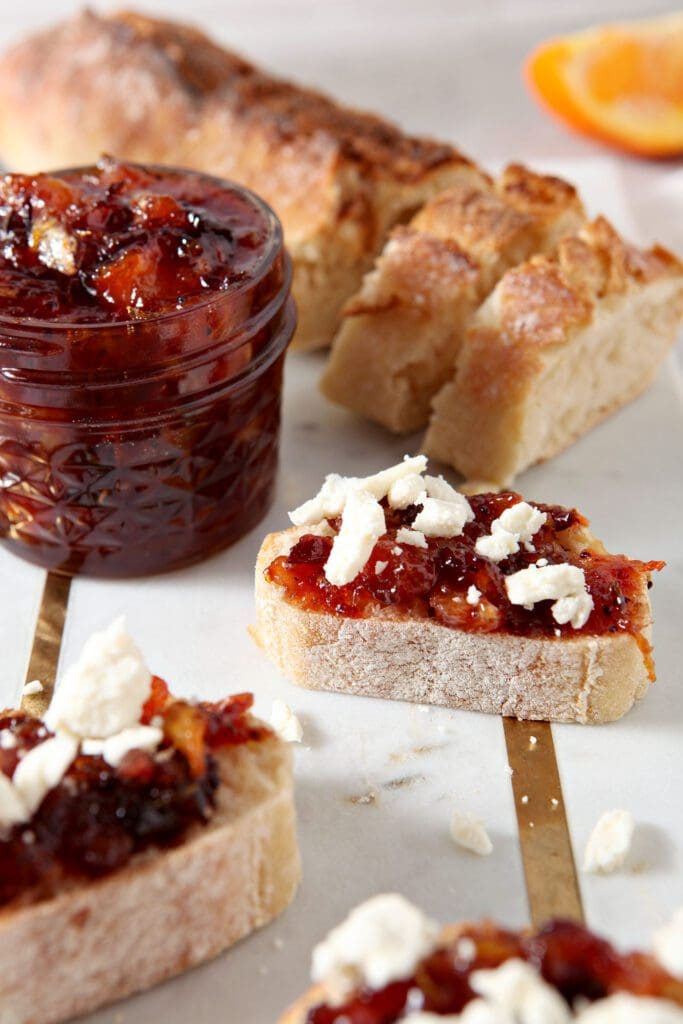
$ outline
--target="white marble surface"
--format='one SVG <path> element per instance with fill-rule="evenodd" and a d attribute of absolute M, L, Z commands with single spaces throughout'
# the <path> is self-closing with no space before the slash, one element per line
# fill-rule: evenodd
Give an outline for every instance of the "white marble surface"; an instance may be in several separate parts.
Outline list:
<path fill-rule="evenodd" d="M 267 716 L 274 696 L 284 697 L 304 722 L 305 737 L 295 756 L 305 880 L 296 902 L 281 919 L 209 966 L 92 1018 L 93 1023 L 166 1021 L 170 1024 L 272 1024 L 281 1008 L 306 984 L 310 946 L 355 902 L 380 889 L 400 889 L 443 919 L 490 914 L 520 926 L 527 912 L 501 722 L 481 716 L 302 691 L 289 687 L 250 640 L 246 629 L 252 618 L 252 565 L 263 532 L 283 526 L 286 510 L 311 494 L 326 471 L 366 473 L 415 448 L 418 440 L 396 441 L 323 402 L 315 387 L 320 357 L 290 357 L 286 386 L 282 469 L 276 503 L 263 526 L 230 550 L 203 565 L 174 575 L 133 583 L 74 582 L 65 631 L 62 664 L 72 659 L 89 632 L 124 611 L 153 668 L 180 692 L 210 697 L 249 687 L 257 694 L 257 709 Z M 571 5 L 535 2 L 458 3 L 436 0 L 415 4 L 252 0 L 249 4 L 195 2 L 193 18 L 277 69 L 394 116 L 411 127 L 439 133 L 492 164 L 511 158 L 529 159 L 581 183 L 590 208 L 608 213 L 619 227 L 644 240 L 654 236 L 683 250 L 683 172 L 673 164 L 649 165 L 613 157 L 559 129 L 530 103 L 519 80 L 519 61 L 536 40 L 569 24 L 581 25 L 596 17 L 667 9 L 665 4 L 579 2 Z M 589 922 L 626 944 L 646 942 L 650 929 L 683 899 L 683 757 L 681 753 L 683 634 L 681 629 L 683 453 L 683 386 L 680 368 L 671 360 L 653 389 L 550 464 L 526 473 L 518 487 L 533 498 L 579 505 L 611 548 L 670 563 L 653 590 L 658 682 L 646 701 L 623 722 L 606 728 L 555 728 L 556 745 L 572 834 L 579 857 L 591 826 L 604 809 L 622 805 L 634 812 L 639 826 L 628 869 L 611 878 L 580 877 Z M 0 704 L 15 702 L 21 687 L 44 574 L 0 551 L 0 640 L 3 656 Z M 480 859 L 454 848 L 447 833 L 453 809 L 470 809 L 486 823 L 495 844 L 491 858 Z M 30 2 L 0 11 L 0 43 L 79 5 Z M 181 13 L 185 5 L 147 1 L 148 11 Z"/>

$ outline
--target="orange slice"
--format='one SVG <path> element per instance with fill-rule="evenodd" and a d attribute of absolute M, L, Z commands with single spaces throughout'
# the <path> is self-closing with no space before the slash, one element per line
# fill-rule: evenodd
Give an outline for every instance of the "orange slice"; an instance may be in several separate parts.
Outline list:
<path fill-rule="evenodd" d="M 528 57 L 524 73 L 533 92 L 550 111 L 574 129 L 629 151 L 652 157 L 666 157 L 683 153 L 683 12 L 643 21 L 598 27 L 543 43 Z"/>

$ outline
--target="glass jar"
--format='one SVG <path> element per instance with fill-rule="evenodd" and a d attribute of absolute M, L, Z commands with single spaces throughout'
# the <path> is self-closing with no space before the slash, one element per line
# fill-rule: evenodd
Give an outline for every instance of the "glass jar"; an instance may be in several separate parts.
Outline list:
<path fill-rule="evenodd" d="M 271 501 L 277 464 L 283 361 L 296 321 L 290 292 L 291 264 L 284 250 L 281 227 L 274 213 L 248 190 L 202 175 L 158 168 L 165 173 L 187 175 L 196 184 L 228 190 L 255 219 L 264 239 L 255 268 L 241 279 L 184 307 L 141 318 L 88 323 L 0 316 L 0 537 L 4 546 L 27 560 L 59 573 L 117 577 L 139 576 L 174 569 L 194 562 L 237 540 L 263 517 Z M 59 172 L 63 177 L 86 174 L 88 168 Z"/>

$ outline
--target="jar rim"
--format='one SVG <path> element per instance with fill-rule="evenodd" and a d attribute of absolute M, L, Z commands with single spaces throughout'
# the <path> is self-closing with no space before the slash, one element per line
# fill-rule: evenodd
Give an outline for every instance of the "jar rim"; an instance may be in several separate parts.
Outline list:
<path fill-rule="evenodd" d="M 264 254 L 254 273 L 244 280 L 235 282 L 222 289 L 213 290 L 204 297 L 180 309 L 173 309 L 136 318 L 93 321 L 78 321 L 54 320 L 23 316 L 11 316 L 0 312 L 0 331 L 6 330 L 21 334 L 35 331 L 60 333 L 96 333 L 102 330 L 120 329 L 124 330 L 157 323 L 166 323 L 199 311 L 225 297 L 233 298 L 242 292 L 253 290 L 266 277 L 284 244 L 282 224 L 272 207 L 253 190 L 233 180 L 186 168 L 162 164 L 143 164 L 130 161 L 126 165 L 159 173 L 172 172 L 206 180 L 244 197 L 257 208 L 269 230 L 264 246 Z M 53 175 L 83 174 L 96 168 L 97 163 L 56 169 L 47 173 Z"/>

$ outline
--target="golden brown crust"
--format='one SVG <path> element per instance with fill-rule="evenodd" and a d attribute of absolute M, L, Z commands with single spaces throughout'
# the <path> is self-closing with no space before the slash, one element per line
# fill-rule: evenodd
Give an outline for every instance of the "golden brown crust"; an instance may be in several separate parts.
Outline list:
<path fill-rule="evenodd" d="M 216 814 L 209 825 L 197 827 L 180 845 L 164 851 L 148 850 L 125 868 L 99 880 L 65 887 L 58 895 L 28 906 L 0 910 L 0 1016 L 13 1024 L 52 1024 L 86 1012 L 167 979 L 214 956 L 281 912 L 291 902 L 300 878 L 300 862 L 296 842 L 290 749 L 276 738 L 226 749 L 219 757 L 221 777 Z"/>
<path fill-rule="evenodd" d="M 461 345 L 453 377 L 434 398 L 431 421 L 422 447 L 431 457 L 455 467 L 468 478 L 491 480 L 503 487 L 528 466 L 557 454 L 588 429 L 644 390 L 651 382 L 674 339 L 683 314 L 683 265 L 659 245 L 644 251 L 626 243 L 603 217 L 576 233 L 561 240 L 556 255 L 537 256 L 508 271 L 476 315 Z"/>
<path fill-rule="evenodd" d="M 395 229 L 372 271 L 366 275 L 359 293 L 344 307 L 345 319 L 337 336 L 322 381 L 322 389 L 329 398 L 398 432 L 412 431 L 428 423 L 431 398 L 451 376 L 464 333 L 477 307 L 507 268 L 537 252 L 553 251 L 559 237 L 583 223 L 583 209 L 574 189 L 558 179 L 541 176 L 516 164 L 506 170 L 493 188 L 462 181 L 427 202 L 406 228 Z"/>
<path fill-rule="evenodd" d="M 270 76 L 242 58 L 222 48 L 193 28 L 132 13 L 104 16 L 87 12 L 15 46 L 0 63 L 0 153 L 5 163 L 22 170 L 89 162 L 108 151 L 122 158 L 192 167 L 247 184 L 270 202 L 282 220 L 295 265 L 295 291 L 301 315 L 297 340 L 302 348 L 329 343 L 343 302 L 355 291 L 390 226 L 406 218 L 431 195 L 460 178 L 483 182 L 485 175 L 450 145 L 409 135 L 379 117 L 339 105 L 325 95 Z"/>

